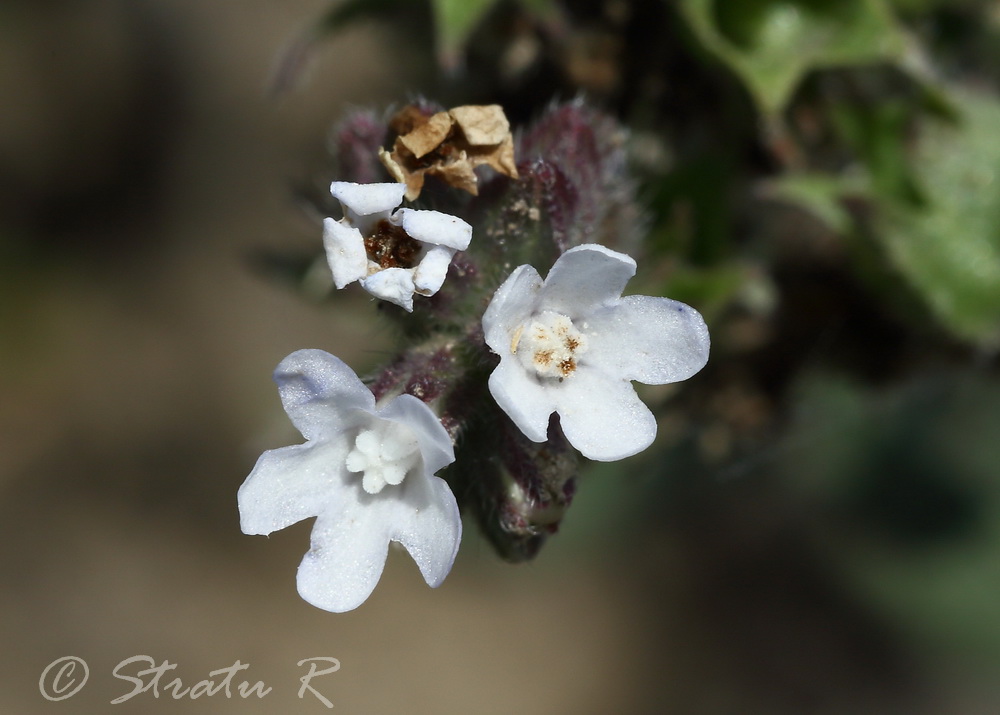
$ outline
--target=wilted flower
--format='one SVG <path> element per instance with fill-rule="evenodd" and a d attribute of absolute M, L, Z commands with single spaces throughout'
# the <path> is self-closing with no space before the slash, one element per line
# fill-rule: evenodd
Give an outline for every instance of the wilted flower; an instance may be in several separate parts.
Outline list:
<path fill-rule="evenodd" d="M 380 149 L 379 158 L 392 177 L 407 185 L 406 198 L 412 201 L 420 195 L 426 176 L 436 176 L 448 185 L 478 195 L 478 178 L 474 170 L 477 166 L 485 165 L 506 176 L 517 179 L 518 173 L 514 157 L 514 143 L 508 120 L 500 105 L 466 105 L 434 113 L 416 105 L 407 105 L 393 117 L 390 126 L 397 135 L 391 151 Z"/>
<path fill-rule="evenodd" d="M 264 452 L 238 492 L 242 531 L 248 534 L 267 534 L 316 515 L 310 548 L 298 569 L 298 591 L 305 600 L 328 611 L 342 612 L 356 608 L 369 597 L 382 573 L 390 540 L 402 544 L 416 562 L 427 584 L 436 588 L 449 573 L 458 550 L 462 528 L 456 499 L 445 482 L 433 474 L 455 460 L 451 439 L 430 408 L 414 396 L 403 394 L 378 407 L 373 395 L 346 364 L 322 350 L 299 350 L 283 360 L 274 373 L 283 406 L 296 427 L 306 439 L 305 443 Z"/>
<path fill-rule="evenodd" d="M 473 228 L 463 220 L 437 211 L 401 208 L 390 214 L 402 201 L 406 185 L 391 183 L 359 184 L 347 182 L 332 182 L 331 193 L 342 205 L 345 216 L 339 221 L 329 218 L 324 219 L 324 246 L 337 289 L 357 281 L 371 294 L 412 311 L 413 293 L 428 296 L 435 294 L 442 286 L 454 252 L 468 248 Z"/>
<path fill-rule="evenodd" d="M 630 380 L 659 385 L 684 380 L 699 371 L 707 362 L 710 342 L 707 328 L 699 313 L 687 305 L 667 298 L 644 296 L 620 297 L 625 284 L 635 274 L 636 264 L 629 256 L 595 244 L 584 244 L 562 253 L 543 282 L 535 268 L 525 264 L 514 270 L 496 292 L 482 320 L 486 343 L 502 360 L 489 378 L 489 388 L 496 401 L 528 438 L 536 442 L 546 441 L 550 414 L 557 411 L 562 429 L 569 442 L 588 458 L 609 462 L 632 455 L 648 447 L 656 436 L 656 423 L 651 411 L 639 400 Z"/>

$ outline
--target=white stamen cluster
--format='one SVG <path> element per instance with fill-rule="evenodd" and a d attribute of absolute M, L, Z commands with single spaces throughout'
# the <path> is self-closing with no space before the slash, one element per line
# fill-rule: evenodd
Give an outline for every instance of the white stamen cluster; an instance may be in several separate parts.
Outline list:
<path fill-rule="evenodd" d="M 587 351 L 587 339 L 574 325 L 568 316 L 552 311 L 544 311 L 522 326 L 515 334 L 515 338 L 512 342 L 512 352 L 518 356 L 525 367 L 536 372 L 541 377 L 562 380 L 572 375 L 577 369 L 579 356 Z"/>
<path fill-rule="evenodd" d="M 362 487 L 368 494 L 378 494 L 387 485 L 395 486 L 400 484 L 411 469 L 418 466 L 420 459 L 419 444 L 413 435 L 403 425 L 384 421 L 369 429 L 361 430 L 355 440 L 354 447 L 348 454 L 345 463 L 346 469 L 353 473 L 362 473 Z"/>

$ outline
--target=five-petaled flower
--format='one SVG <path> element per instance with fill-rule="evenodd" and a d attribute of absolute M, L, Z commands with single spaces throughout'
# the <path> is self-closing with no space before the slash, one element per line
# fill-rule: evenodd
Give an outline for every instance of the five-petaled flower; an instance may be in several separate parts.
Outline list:
<path fill-rule="evenodd" d="M 380 406 L 374 397 L 348 365 L 322 350 L 299 350 L 285 358 L 274 372 L 284 409 L 307 442 L 264 452 L 238 492 L 242 531 L 248 534 L 267 534 L 316 515 L 310 549 L 299 566 L 297 579 L 300 596 L 317 607 L 336 612 L 354 609 L 367 599 L 382 574 L 390 540 L 398 542 L 412 555 L 428 585 L 436 588 L 449 573 L 458 550 L 462 528 L 456 500 L 445 481 L 433 474 L 455 460 L 451 438 L 429 407 L 414 396 L 403 394 Z"/>
<path fill-rule="evenodd" d="M 655 418 L 638 397 L 630 380 L 651 384 L 663 384 L 684 380 L 699 371 L 707 362 L 710 342 L 707 328 L 699 313 L 685 304 L 666 298 L 643 296 L 620 297 L 625 284 L 635 273 L 636 263 L 628 256 L 592 243 L 569 249 L 558 258 L 544 281 L 530 264 L 517 267 L 497 290 L 482 320 L 486 343 L 501 359 L 489 379 L 489 389 L 499 405 L 530 440 L 545 442 L 551 413 L 557 411 L 565 437 L 586 457 L 608 462 L 636 454 L 650 445 L 657 434 Z"/>
<path fill-rule="evenodd" d="M 414 293 L 426 296 L 434 295 L 442 285 L 455 251 L 468 249 L 472 233 L 471 226 L 459 218 L 436 211 L 401 208 L 390 214 L 402 201 L 406 186 L 400 183 L 359 184 L 347 182 L 332 182 L 331 193 L 342 205 L 344 215 L 341 220 L 324 219 L 324 247 L 337 289 L 357 281 L 371 294 L 412 311 Z"/>

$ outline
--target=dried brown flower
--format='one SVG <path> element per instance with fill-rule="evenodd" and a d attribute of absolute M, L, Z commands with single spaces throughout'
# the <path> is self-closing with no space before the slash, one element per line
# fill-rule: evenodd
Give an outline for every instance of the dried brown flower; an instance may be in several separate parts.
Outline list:
<path fill-rule="evenodd" d="M 391 153 L 381 148 L 378 155 L 385 167 L 396 180 L 407 185 L 406 198 L 412 201 L 419 196 L 427 174 L 436 176 L 449 185 L 477 195 L 478 183 L 474 168 L 482 164 L 488 165 L 498 172 L 515 179 L 518 175 L 514 159 L 513 139 L 507 118 L 499 105 L 467 105 L 428 115 L 412 104 L 398 111 L 389 124 L 396 136 Z"/>

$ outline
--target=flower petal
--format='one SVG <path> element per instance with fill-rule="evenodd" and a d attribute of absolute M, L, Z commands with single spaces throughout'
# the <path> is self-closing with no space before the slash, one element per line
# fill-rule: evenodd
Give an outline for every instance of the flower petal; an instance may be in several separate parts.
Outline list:
<path fill-rule="evenodd" d="M 394 303 L 411 313 L 413 308 L 413 294 L 415 288 L 411 272 L 406 269 L 393 267 L 382 270 L 369 276 L 361 281 L 362 287 L 375 297 Z"/>
<path fill-rule="evenodd" d="M 291 446 L 264 452 L 237 493 L 241 527 L 243 533 L 267 535 L 309 517 L 315 516 L 326 509 L 331 497 L 344 484 L 343 462 L 348 446 L 341 440 L 328 443 L 314 443 Z"/>
<path fill-rule="evenodd" d="M 391 511 L 391 527 L 390 538 L 404 546 L 416 563 L 428 585 L 432 587 L 438 587 L 450 572 L 459 548 L 462 532 L 462 522 L 455 497 L 445 481 L 436 477 L 425 478 L 414 475 L 407 477 L 402 486 L 401 498 L 387 503 L 385 511 Z"/>
<path fill-rule="evenodd" d="M 542 442 L 546 441 L 550 414 L 557 408 L 553 400 L 554 393 L 551 387 L 541 385 L 533 377 L 529 376 L 517 359 L 512 357 L 502 357 L 500 365 L 491 373 L 488 384 L 490 391 L 497 403 L 525 435 L 529 439 L 535 442 Z"/>
<path fill-rule="evenodd" d="M 374 396 L 351 369 L 337 357 L 318 349 L 304 349 L 292 353 L 279 363 L 274 374 L 283 406 L 293 424 L 307 440 L 320 439 L 332 436 L 355 424 L 359 412 L 373 412 L 375 403 Z"/>
<path fill-rule="evenodd" d="M 453 444 L 448 433 L 432 410 L 424 403 L 412 395 L 404 394 L 395 398 L 376 413 L 379 418 L 405 425 L 417 440 L 422 455 L 425 472 L 429 477 L 455 461 Z"/>
<path fill-rule="evenodd" d="M 400 225 L 410 237 L 424 243 L 446 246 L 458 250 L 466 250 L 470 243 L 472 235 L 472 227 L 465 221 L 454 216 L 433 210 L 417 210 L 404 208 L 399 210 L 392 216 L 392 222 Z"/>
<path fill-rule="evenodd" d="M 515 332 L 534 311 L 538 296 L 543 284 L 538 272 L 531 265 L 522 265 L 515 269 L 496 291 L 482 319 L 485 341 L 494 352 L 504 356 L 512 354 L 511 342 Z"/>
<path fill-rule="evenodd" d="M 348 223 L 357 228 L 365 235 L 369 235 L 377 220 L 389 217 L 389 212 L 401 203 L 406 188 L 405 184 L 391 183 L 383 183 L 361 184 L 337 181 L 331 184 L 331 194 L 341 203 Z"/>
<path fill-rule="evenodd" d="M 420 262 L 413 271 L 413 280 L 416 291 L 425 296 L 434 295 L 440 289 L 444 282 L 455 250 L 444 246 L 431 246 Z"/>
<path fill-rule="evenodd" d="M 575 320 L 603 304 L 618 299 L 627 282 L 635 274 L 636 264 L 631 257 L 596 244 L 586 244 L 566 250 L 557 260 L 547 275 L 540 300 L 545 309 L 561 313 Z"/>
<path fill-rule="evenodd" d="M 588 336 L 589 350 L 585 357 L 586 363 L 596 365 L 605 373 L 639 381 L 648 384 L 663 384 L 685 380 L 704 368 L 709 356 L 710 338 L 706 324 L 698 312 L 686 304 L 666 298 L 643 296 L 626 296 L 616 305 L 599 310 L 587 317 L 582 327 Z"/>
<path fill-rule="evenodd" d="M 586 457 L 600 461 L 615 461 L 636 454 L 650 445 L 655 437 L 657 429 L 654 416 L 640 399 L 629 381 L 608 376 L 597 369 L 581 365 L 575 373 L 552 391 L 563 432 L 571 444 Z"/>
<path fill-rule="evenodd" d="M 348 226 L 327 217 L 324 221 L 323 241 L 328 263 L 330 267 L 336 287 L 340 289 L 353 282 L 364 278 L 367 274 L 367 256 L 362 235 L 357 228 Z"/>
<path fill-rule="evenodd" d="M 389 525 L 371 508 L 379 497 L 365 494 L 359 489 L 345 489 L 339 495 L 341 500 L 330 505 L 318 517 L 311 536 L 311 546 L 299 566 L 297 576 L 298 591 L 302 598 L 317 607 L 334 612 L 345 612 L 360 606 L 373 591 L 383 571 L 388 549 Z"/>

